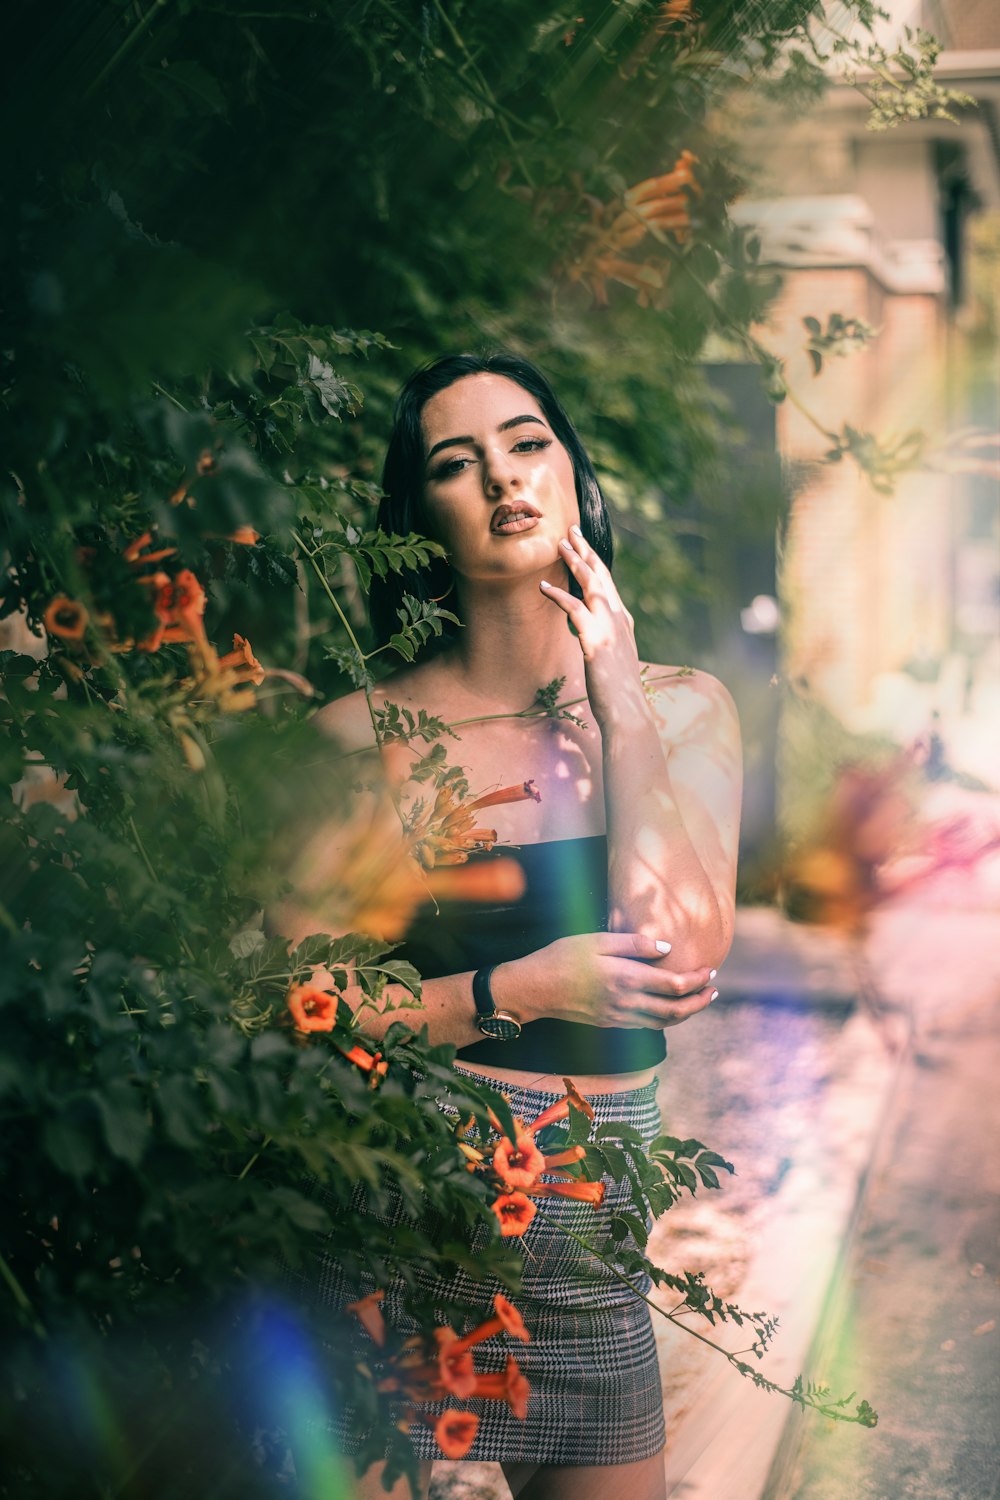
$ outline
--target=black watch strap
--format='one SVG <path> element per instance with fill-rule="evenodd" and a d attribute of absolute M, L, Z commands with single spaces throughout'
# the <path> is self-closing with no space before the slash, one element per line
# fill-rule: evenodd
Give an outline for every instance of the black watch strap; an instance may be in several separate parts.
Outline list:
<path fill-rule="evenodd" d="M 475 972 L 472 985 L 478 1028 L 488 1038 L 499 1041 L 512 1041 L 521 1034 L 522 1027 L 518 1017 L 507 1011 L 498 1009 L 490 987 L 490 977 L 498 965 L 490 965 Z"/>
<path fill-rule="evenodd" d="M 491 990 L 490 981 L 493 972 L 498 965 L 494 964 L 480 969 L 474 974 L 472 982 L 472 990 L 477 1016 L 481 1019 L 487 1019 L 496 1013 L 497 1007 Z"/>

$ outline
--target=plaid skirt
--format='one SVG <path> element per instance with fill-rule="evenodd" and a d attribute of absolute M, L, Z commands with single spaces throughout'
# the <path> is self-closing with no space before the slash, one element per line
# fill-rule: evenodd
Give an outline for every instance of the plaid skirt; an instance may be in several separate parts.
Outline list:
<path fill-rule="evenodd" d="M 567 1228 L 596 1243 L 606 1238 L 608 1218 L 618 1208 L 631 1207 L 627 1187 L 605 1178 L 606 1194 L 601 1208 L 559 1198 L 548 1199 L 517 1243 L 525 1257 L 522 1287 L 513 1300 L 531 1335 L 529 1344 L 498 1338 L 476 1346 L 476 1372 L 502 1371 L 507 1354 L 513 1352 L 530 1388 L 526 1419 L 518 1419 L 504 1401 L 454 1400 L 424 1409 L 435 1414 L 451 1405 L 480 1414 L 480 1424 L 468 1461 L 576 1465 L 626 1464 L 658 1454 L 665 1442 L 662 1390 L 649 1306 L 559 1227 Z M 595 1125 L 613 1121 L 638 1128 L 647 1146 L 661 1131 L 656 1079 L 638 1090 L 587 1096 L 595 1111 Z M 479 1305 L 483 1312 L 469 1323 L 470 1328 L 492 1314 L 492 1300 L 501 1284 L 474 1281 L 462 1271 L 442 1283 L 429 1274 L 424 1285 L 429 1306 L 445 1296 Z M 316 1309 L 340 1307 L 369 1289 L 347 1285 L 337 1264 L 320 1250 L 312 1287 L 300 1287 Z M 514 1115 L 531 1121 L 562 1093 L 502 1086 Z M 417 1328 L 403 1308 L 403 1287 L 389 1286 L 382 1307 L 387 1322 L 406 1336 Z M 414 1422 L 409 1435 L 420 1458 L 440 1459 L 442 1455 L 428 1426 Z M 344 1453 L 351 1453 L 354 1428 L 348 1412 L 328 1424 Z M 633 1278 L 632 1286 L 648 1295 L 649 1278 Z"/>

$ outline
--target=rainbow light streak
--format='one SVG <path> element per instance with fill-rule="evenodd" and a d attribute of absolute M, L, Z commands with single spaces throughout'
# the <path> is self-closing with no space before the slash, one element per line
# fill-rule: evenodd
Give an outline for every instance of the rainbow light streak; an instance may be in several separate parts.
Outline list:
<path fill-rule="evenodd" d="M 331 1415 L 326 1382 L 321 1375 L 309 1337 L 288 1307 L 273 1303 L 258 1309 L 254 1325 L 255 1338 L 254 1365 L 260 1373 L 255 1397 L 258 1409 L 273 1412 L 277 1422 L 285 1429 L 293 1455 L 300 1490 L 312 1500 L 353 1500 L 354 1486 L 329 1429 Z"/>

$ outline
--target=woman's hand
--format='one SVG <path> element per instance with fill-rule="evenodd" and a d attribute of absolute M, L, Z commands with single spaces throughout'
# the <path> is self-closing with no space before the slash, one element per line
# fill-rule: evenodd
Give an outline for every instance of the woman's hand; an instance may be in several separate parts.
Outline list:
<path fill-rule="evenodd" d="M 545 580 L 540 585 L 544 595 L 563 611 L 576 629 L 585 661 L 585 674 L 589 702 L 600 725 L 612 714 L 612 705 L 620 712 L 624 696 L 633 689 L 643 703 L 639 658 L 635 641 L 634 620 L 622 601 L 608 568 L 584 537 L 579 527 L 574 525 L 567 538 L 560 541 L 560 555 L 582 590 L 583 600 Z"/>
<path fill-rule="evenodd" d="M 520 959 L 496 967 L 491 986 L 498 1007 L 508 1008 L 525 1020 L 549 1017 L 601 1026 L 659 1029 L 678 1024 L 709 1005 L 718 993 L 712 982 L 715 972 L 707 967 L 681 974 L 662 967 L 663 950 L 654 939 L 639 934 L 602 932 L 565 936 Z"/>

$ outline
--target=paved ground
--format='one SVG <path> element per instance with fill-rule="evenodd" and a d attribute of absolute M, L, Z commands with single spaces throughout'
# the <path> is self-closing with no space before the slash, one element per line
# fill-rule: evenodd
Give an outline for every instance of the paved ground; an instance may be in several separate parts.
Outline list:
<path fill-rule="evenodd" d="M 1000 907 L 925 901 L 894 914 L 877 935 L 883 950 L 904 952 L 919 1020 L 916 1045 L 885 1130 L 844 1277 L 826 1320 L 816 1372 L 836 1386 L 856 1381 L 881 1412 L 874 1434 L 794 1420 L 773 1477 L 768 1500 L 995 1500 L 1000 1494 L 1000 974 Z"/>

